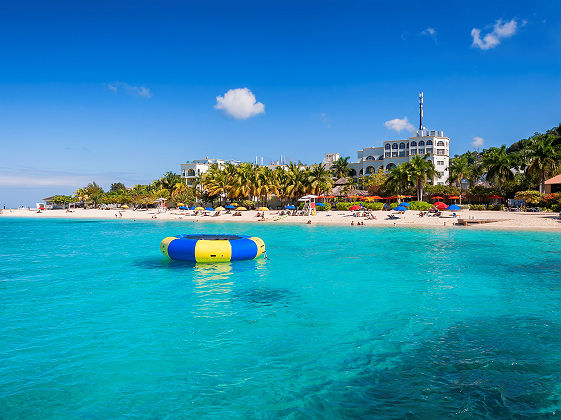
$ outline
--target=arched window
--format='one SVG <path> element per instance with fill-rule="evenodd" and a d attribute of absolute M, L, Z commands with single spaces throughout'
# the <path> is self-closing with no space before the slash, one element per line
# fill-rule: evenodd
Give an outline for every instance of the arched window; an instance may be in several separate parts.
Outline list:
<path fill-rule="evenodd" d="M 356 175 L 357 174 L 355 169 L 350 169 L 349 173 L 351 177 L 355 177 Z"/>
<path fill-rule="evenodd" d="M 368 166 L 366 169 L 366 173 L 367 175 L 372 174 L 372 173 L 374 169 L 372 166 Z"/>
<path fill-rule="evenodd" d="M 444 142 L 442 141 L 438 141 L 437 144 L 437 146 L 444 146 Z"/>
<path fill-rule="evenodd" d="M 433 144 L 432 140 L 427 140 L 426 145 L 428 146 L 432 146 Z"/>
<path fill-rule="evenodd" d="M 378 158 L 378 160 L 383 160 L 384 158 L 383 154 L 382 156 L 381 154 Z"/>
<path fill-rule="evenodd" d="M 380 171 L 384 171 L 384 167 L 382 164 L 379 168 Z"/>
<path fill-rule="evenodd" d="M 365 160 L 374 160 L 376 159 L 372 156 L 367 156 Z"/>
<path fill-rule="evenodd" d="M 399 145 L 399 149 L 405 149 L 405 143 L 400 143 Z"/>
<path fill-rule="evenodd" d="M 385 146 L 385 149 L 388 150 L 392 147 L 390 145 L 388 142 Z"/>
<path fill-rule="evenodd" d="M 195 172 L 194 169 L 189 169 L 187 172 L 187 176 L 195 176 Z"/>
<path fill-rule="evenodd" d="M 413 141 L 410 143 L 411 147 L 416 147 L 417 145 L 416 141 Z"/>
<path fill-rule="evenodd" d="M 421 140 L 420 142 L 419 140 L 419 147 L 424 147 L 425 146 L 425 142 Z"/>
<path fill-rule="evenodd" d="M 399 144 L 396 143 L 392 144 L 392 149 L 398 149 L 398 145 Z"/>
<path fill-rule="evenodd" d="M 359 175 L 363 175 L 363 169 L 360 169 L 359 174 Z"/>
<path fill-rule="evenodd" d="M 396 165 L 394 163 L 390 163 L 386 166 L 386 170 L 388 170 L 388 171 L 395 167 Z"/>

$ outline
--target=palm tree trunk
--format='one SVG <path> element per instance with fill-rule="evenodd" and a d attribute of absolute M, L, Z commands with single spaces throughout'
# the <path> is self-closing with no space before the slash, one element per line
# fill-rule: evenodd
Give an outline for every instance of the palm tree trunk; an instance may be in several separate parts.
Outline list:
<path fill-rule="evenodd" d="M 545 175 L 545 171 L 542 171 L 542 174 L 540 176 L 540 193 L 545 193 L 545 180 L 546 176 Z"/>

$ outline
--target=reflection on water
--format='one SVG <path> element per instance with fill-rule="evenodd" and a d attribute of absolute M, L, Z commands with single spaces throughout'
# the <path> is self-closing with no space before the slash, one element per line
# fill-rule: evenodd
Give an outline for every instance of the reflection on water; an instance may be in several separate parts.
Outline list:
<path fill-rule="evenodd" d="M 194 295 L 195 299 L 194 308 L 196 317 L 216 317 L 231 316 L 234 312 L 231 308 L 231 299 L 230 295 L 232 291 L 233 281 L 231 277 L 233 273 L 232 263 L 218 263 L 214 264 L 195 264 L 193 271 Z"/>

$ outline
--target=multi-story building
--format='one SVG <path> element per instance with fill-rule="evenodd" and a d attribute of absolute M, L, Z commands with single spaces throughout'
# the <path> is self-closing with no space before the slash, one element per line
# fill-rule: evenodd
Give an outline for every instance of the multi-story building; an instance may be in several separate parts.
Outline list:
<path fill-rule="evenodd" d="M 240 161 L 217 159 L 210 159 L 208 158 L 204 159 L 189 161 L 180 165 L 181 169 L 180 175 L 186 179 L 187 185 L 193 185 L 197 177 L 205 173 L 209 170 L 210 166 L 217 163 L 219 168 L 223 168 L 227 163 L 235 164 L 239 164 Z"/>
<path fill-rule="evenodd" d="M 414 156 L 418 154 L 423 155 L 428 154 L 428 159 L 433 162 L 436 170 L 436 175 L 432 183 L 442 185 L 447 183 L 449 175 L 449 153 L 450 139 L 444 136 L 443 131 L 429 130 L 424 128 L 421 130 L 417 130 L 416 135 L 402 140 L 394 140 L 384 141 L 382 146 L 363 148 L 357 152 L 358 157 L 358 161 L 349 164 L 351 171 L 351 177 L 358 179 L 362 176 L 366 176 L 379 171 L 379 170 L 388 171 L 392 168 L 410 160 Z"/>

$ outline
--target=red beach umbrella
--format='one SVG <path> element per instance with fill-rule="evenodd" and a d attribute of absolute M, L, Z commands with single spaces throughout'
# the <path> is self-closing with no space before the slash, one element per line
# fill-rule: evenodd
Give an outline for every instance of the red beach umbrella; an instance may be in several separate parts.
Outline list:
<path fill-rule="evenodd" d="M 440 196 L 435 196 L 431 198 L 434 199 L 438 199 L 436 200 L 443 199 L 445 198 Z"/>
<path fill-rule="evenodd" d="M 434 205 L 436 207 L 439 209 L 446 209 L 448 207 L 445 203 L 441 202 L 435 202 Z"/>
<path fill-rule="evenodd" d="M 357 205 L 354 205 L 350 207 L 351 212 L 352 211 L 355 211 L 361 209 L 361 206 Z"/>

